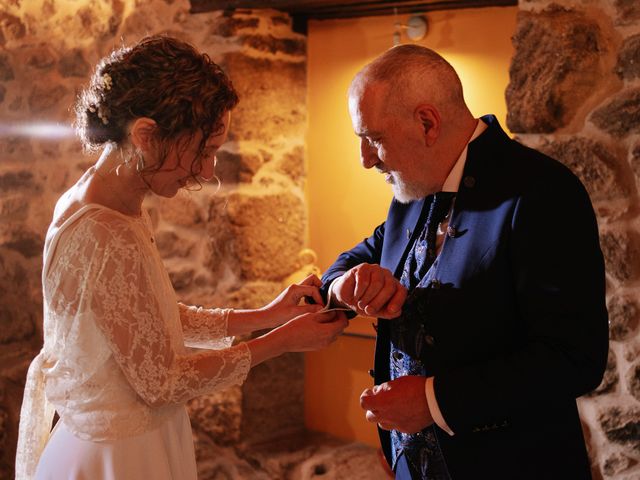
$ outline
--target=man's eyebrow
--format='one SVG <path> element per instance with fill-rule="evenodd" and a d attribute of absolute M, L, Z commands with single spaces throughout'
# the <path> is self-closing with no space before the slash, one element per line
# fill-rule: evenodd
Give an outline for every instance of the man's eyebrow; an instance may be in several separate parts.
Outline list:
<path fill-rule="evenodd" d="M 382 135 L 378 132 L 374 131 L 363 130 L 365 131 L 355 132 L 358 137 L 378 137 Z"/>

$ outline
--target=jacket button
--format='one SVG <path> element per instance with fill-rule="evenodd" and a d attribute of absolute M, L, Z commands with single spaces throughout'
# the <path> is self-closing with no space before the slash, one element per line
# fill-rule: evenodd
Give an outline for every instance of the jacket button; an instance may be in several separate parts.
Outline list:
<path fill-rule="evenodd" d="M 400 361 L 403 359 L 403 355 L 402 352 L 396 351 L 394 351 L 392 355 L 393 357 L 396 361 Z"/>
<path fill-rule="evenodd" d="M 434 337 L 430 335 L 426 335 L 425 338 L 425 343 L 430 346 L 434 346 L 435 345 L 435 341 Z"/>
<path fill-rule="evenodd" d="M 439 280 L 435 279 L 433 281 L 432 279 L 431 285 L 433 289 L 440 289 L 441 285 L 441 282 Z"/>
<path fill-rule="evenodd" d="M 470 176 L 466 176 L 463 180 L 463 184 L 468 188 L 473 188 L 475 185 L 476 181 L 474 177 Z"/>
<path fill-rule="evenodd" d="M 457 236 L 458 232 L 457 228 L 453 226 L 448 226 L 447 229 L 447 235 L 452 238 L 454 238 Z"/>
<path fill-rule="evenodd" d="M 375 378 L 375 373 L 374 369 L 370 369 L 369 368 L 368 373 L 372 378 Z"/>
<path fill-rule="evenodd" d="M 412 232 L 410 229 L 407 229 L 406 232 L 406 238 L 409 239 L 411 238 Z"/>

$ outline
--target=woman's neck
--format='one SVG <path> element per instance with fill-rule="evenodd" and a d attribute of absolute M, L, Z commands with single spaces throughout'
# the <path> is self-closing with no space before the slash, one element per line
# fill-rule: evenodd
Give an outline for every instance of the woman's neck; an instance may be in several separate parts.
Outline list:
<path fill-rule="evenodd" d="M 125 163 L 123 159 L 117 152 L 115 147 L 108 145 L 103 151 L 99 159 L 90 171 L 91 177 L 91 195 L 96 202 L 130 216 L 140 216 L 143 199 L 149 188 L 140 175 L 131 161 Z"/>

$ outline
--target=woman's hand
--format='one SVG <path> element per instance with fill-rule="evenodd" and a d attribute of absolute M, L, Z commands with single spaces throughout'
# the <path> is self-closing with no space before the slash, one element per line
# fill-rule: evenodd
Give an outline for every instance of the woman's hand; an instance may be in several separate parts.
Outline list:
<path fill-rule="evenodd" d="M 340 311 L 329 311 L 303 314 L 293 319 L 281 326 L 273 330 L 270 334 L 279 336 L 284 346 L 284 350 L 290 352 L 301 352 L 317 350 L 326 347 L 335 341 L 339 334 L 345 329 L 348 324 L 347 318 L 344 312 Z"/>
<path fill-rule="evenodd" d="M 320 311 L 323 307 L 324 303 L 320 294 L 319 288 L 322 284 L 319 278 L 315 275 L 310 275 L 299 283 L 290 285 L 271 302 L 259 310 L 268 319 L 269 327 L 274 327 L 305 313 L 311 313 Z M 310 297 L 316 302 L 315 304 L 299 303 L 306 297 Z"/>
<path fill-rule="evenodd" d="M 249 340 L 248 345 L 251 351 L 251 365 L 254 366 L 267 360 L 287 352 L 301 352 L 317 350 L 330 345 L 344 329 L 349 324 L 344 311 L 329 311 L 303 314 L 259 337 Z"/>

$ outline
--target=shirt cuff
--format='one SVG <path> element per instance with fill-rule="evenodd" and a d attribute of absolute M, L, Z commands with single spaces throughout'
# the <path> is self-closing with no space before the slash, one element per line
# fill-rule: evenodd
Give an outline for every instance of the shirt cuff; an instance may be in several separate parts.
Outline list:
<path fill-rule="evenodd" d="M 425 390 L 427 401 L 428 406 L 431 414 L 434 421 L 440 428 L 446 432 L 452 437 L 455 433 L 450 429 L 443 417 L 439 407 L 435 396 L 434 385 L 434 377 L 428 377 L 425 384 Z"/>
<path fill-rule="evenodd" d="M 340 277 L 336 277 L 330 284 L 327 293 L 327 300 L 325 308 L 331 308 L 331 305 L 334 299 L 333 291 L 333 287 L 335 283 Z"/>

